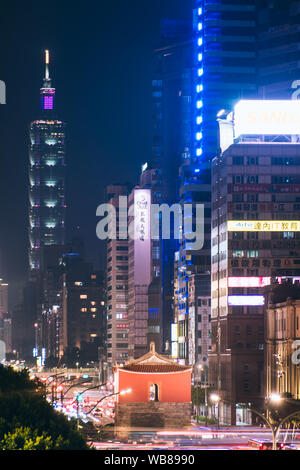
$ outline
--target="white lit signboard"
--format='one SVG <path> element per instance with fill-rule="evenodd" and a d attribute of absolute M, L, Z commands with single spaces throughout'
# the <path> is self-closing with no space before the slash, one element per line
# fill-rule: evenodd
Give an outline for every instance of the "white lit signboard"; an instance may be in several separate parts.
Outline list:
<path fill-rule="evenodd" d="M 228 221 L 227 227 L 229 232 L 239 232 L 237 231 L 254 232 L 300 232 L 300 221 L 252 221 L 246 220 L 248 221 Z"/>
<path fill-rule="evenodd" d="M 178 325 L 176 324 L 172 324 L 171 329 L 171 334 L 172 342 L 177 342 L 178 340 Z"/>
<path fill-rule="evenodd" d="M 260 295 L 261 296 L 241 296 L 235 295 L 237 296 L 228 296 L 228 305 L 231 306 L 263 306 L 264 304 L 264 296 Z"/>
<path fill-rule="evenodd" d="M 135 190 L 134 195 L 134 229 L 135 231 L 134 236 L 135 258 L 135 279 L 138 284 L 149 284 L 151 281 L 151 210 L 151 190 Z"/>
<path fill-rule="evenodd" d="M 174 342 L 172 344 L 172 358 L 174 359 L 178 358 L 178 343 Z"/>
<path fill-rule="evenodd" d="M 246 288 L 254 288 L 263 287 L 267 286 L 271 284 L 271 277 L 229 277 L 228 280 L 228 287 L 231 288 L 239 288 L 237 287 Z"/>
<path fill-rule="evenodd" d="M 235 107 L 234 115 L 235 117 L 235 139 L 241 135 L 296 135 L 300 134 L 300 100 L 241 100 Z"/>

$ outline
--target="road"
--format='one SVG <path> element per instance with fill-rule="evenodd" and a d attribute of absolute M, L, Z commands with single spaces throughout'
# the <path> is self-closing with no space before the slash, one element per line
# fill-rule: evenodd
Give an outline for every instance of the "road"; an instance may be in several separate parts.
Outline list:
<path fill-rule="evenodd" d="M 139 429 L 117 433 L 110 442 L 93 442 L 94 447 L 98 449 L 147 450 L 155 449 L 176 450 L 249 450 L 248 442 L 251 438 L 260 441 L 272 442 L 272 434 L 268 429 L 251 427 L 224 427 L 217 428 L 210 427 L 204 428 L 193 422 L 190 428 L 184 431 L 180 430 L 167 430 Z M 112 383 L 108 383 L 106 387 L 95 388 L 95 384 L 100 384 L 98 376 L 94 369 L 76 371 L 62 371 L 58 375 L 51 373 L 42 373 L 38 376 L 48 387 L 48 400 L 52 402 L 56 409 L 65 414 L 70 418 L 79 419 L 84 423 L 93 422 L 97 430 L 101 430 L 103 426 L 114 421 L 114 398 L 110 397 L 96 405 L 102 397 L 112 395 Z M 279 442 L 285 443 L 294 442 L 300 445 L 300 430 L 293 433 L 280 433 Z M 76 397 L 82 394 L 81 402 L 77 402 Z"/>
<path fill-rule="evenodd" d="M 265 442 L 272 443 L 272 434 L 267 430 L 259 428 L 226 428 L 222 429 L 202 428 L 196 426 L 186 431 L 178 431 L 156 430 L 158 431 L 142 430 L 129 432 L 127 437 L 125 438 L 108 442 L 93 442 L 94 447 L 99 450 L 165 450 L 255 450 L 248 446 L 249 439 L 253 439 Z M 292 433 L 281 433 L 279 437 L 279 443 L 287 443 L 292 441 L 300 445 L 300 430 L 292 435 Z"/>

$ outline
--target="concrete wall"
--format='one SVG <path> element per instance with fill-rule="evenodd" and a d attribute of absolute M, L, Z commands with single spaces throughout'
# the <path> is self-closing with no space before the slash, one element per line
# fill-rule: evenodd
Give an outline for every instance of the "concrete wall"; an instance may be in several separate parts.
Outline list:
<path fill-rule="evenodd" d="M 175 427 L 180 428 L 191 425 L 191 403 L 170 403 L 148 402 L 146 403 L 116 403 L 116 425 L 119 427 L 142 427 L 165 428 Z"/>

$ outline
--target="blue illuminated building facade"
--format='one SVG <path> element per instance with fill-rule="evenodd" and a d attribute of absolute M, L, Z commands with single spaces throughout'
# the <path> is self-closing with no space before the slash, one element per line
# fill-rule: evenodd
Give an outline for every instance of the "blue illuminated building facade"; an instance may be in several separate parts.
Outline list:
<path fill-rule="evenodd" d="M 42 112 L 39 120 L 33 121 L 30 125 L 29 179 L 29 267 L 31 271 L 40 270 L 42 266 L 42 246 L 63 245 L 65 241 L 65 214 L 66 210 L 65 195 L 65 123 L 55 118 L 54 111 L 54 104 L 55 90 L 52 86 L 49 74 L 49 52 L 46 50 L 46 71 L 41 93 L 41 102 Z"/>
<path fill-rule="evenodd" d="M 256 80 L 256 12 L 255 0 L 238 1 L 228 0 L 197 0 L 194 16 L 195 41 L 196 45 L 195 58 L 197 64 L 196 79 L 196 90 L 197 96 L 195 104 L 196 111 L 195 126 L 195 154 L 201 165 L 211 161 L 217 150 L 217 136 L 218 130 L 216 116 L 223 109 L 232 109 L 232 105 L 241 99 L 255 96 L 257 87 Z"/>
<path fill-rule="evenodd" d="M 193 113 L 191 128 L 193 144 L 190 153 L 183 158 L 180 170 L 180 199 L 182 203 L 205 204 L 205 241 L 203 249 L 198 251 L 187 250 L 184 237 L 177 255 L 178 277 L 175 281 L 176 290 L 174 294 L 176 298 L 176 306 L 174 314 L 174 321 L 177 325 L 176 338 L 172 338 L 172 343 L 177 341 L 176 354 L 172 354 L 182 363 L 195 363 L 205 366 L 207 362 L 207 354 L 210 332 L 208 330 L 208 337 L 203 339 L 201 322 L 198 322 L 197 306 L 205 302 L 210 309 L 211 289 L 210 285 L 211 267 L 211 186 L 211 161 L 219 153 L 217 116 L 223 110 L 232 109 L 235 103 L 241 99 L 255 97 L 257 88 L 256 77 L 256 11 L 255 0 L 196 0 L 194 11 L 194 77 L 191 94 Z M 191 281 L 194 287 L 191 292 Z"/>

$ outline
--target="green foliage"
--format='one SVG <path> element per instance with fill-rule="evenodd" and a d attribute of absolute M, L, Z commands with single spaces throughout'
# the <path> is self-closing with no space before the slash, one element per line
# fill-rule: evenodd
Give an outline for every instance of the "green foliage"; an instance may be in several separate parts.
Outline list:
<path fill-rule="evenodd" d="M 198 417 L 198 421 L 201 422 L 206 422 L 210 425 L 214 425 L 217 424 L 217 419 L 213 418 L 206 418 L 205 416 L 201 415 L 199 416 Z M 194 418 L 197 419 L 197 417 Z"/>
<path fill-rule="evenodd" d="M 205 388 L 200 386 L 193 386 L 192 389 L 192 401 L 193 405 L 197 406 L 204 405 L 205 403 Z M 207 389 L 207 394 L 208 398 L 210 394 L 212 390 L 213 389 L 208 388 Z"/>
<path fill-rule="evenodd" d="M 40 392 L 36 381 L 31 381 L 27 372 L 17 373 L 10 369 L 3 370 L 4 368 L 0 366 L 0 439 L 4 447 L 16 445 L 22 437 L 25 446 L 46 446 L 45 450 L 51 449 L 68 450 L 86 450 L 88 447 L 84 439 L 76 429 L 74 422 L 69 422 L 66 417 L 55 411 Z"/>
<path fill-rule="evenodd" d="M 44 433 L 39 436 L 37 431 L 33 431 L 29 428 L 21 428 L 16 428 L 14 432 L 12 433 L 5 434 L 4 437 L 0 443 L 0 450 L 52 450 L 54 447 L 52 439 Z"/>

